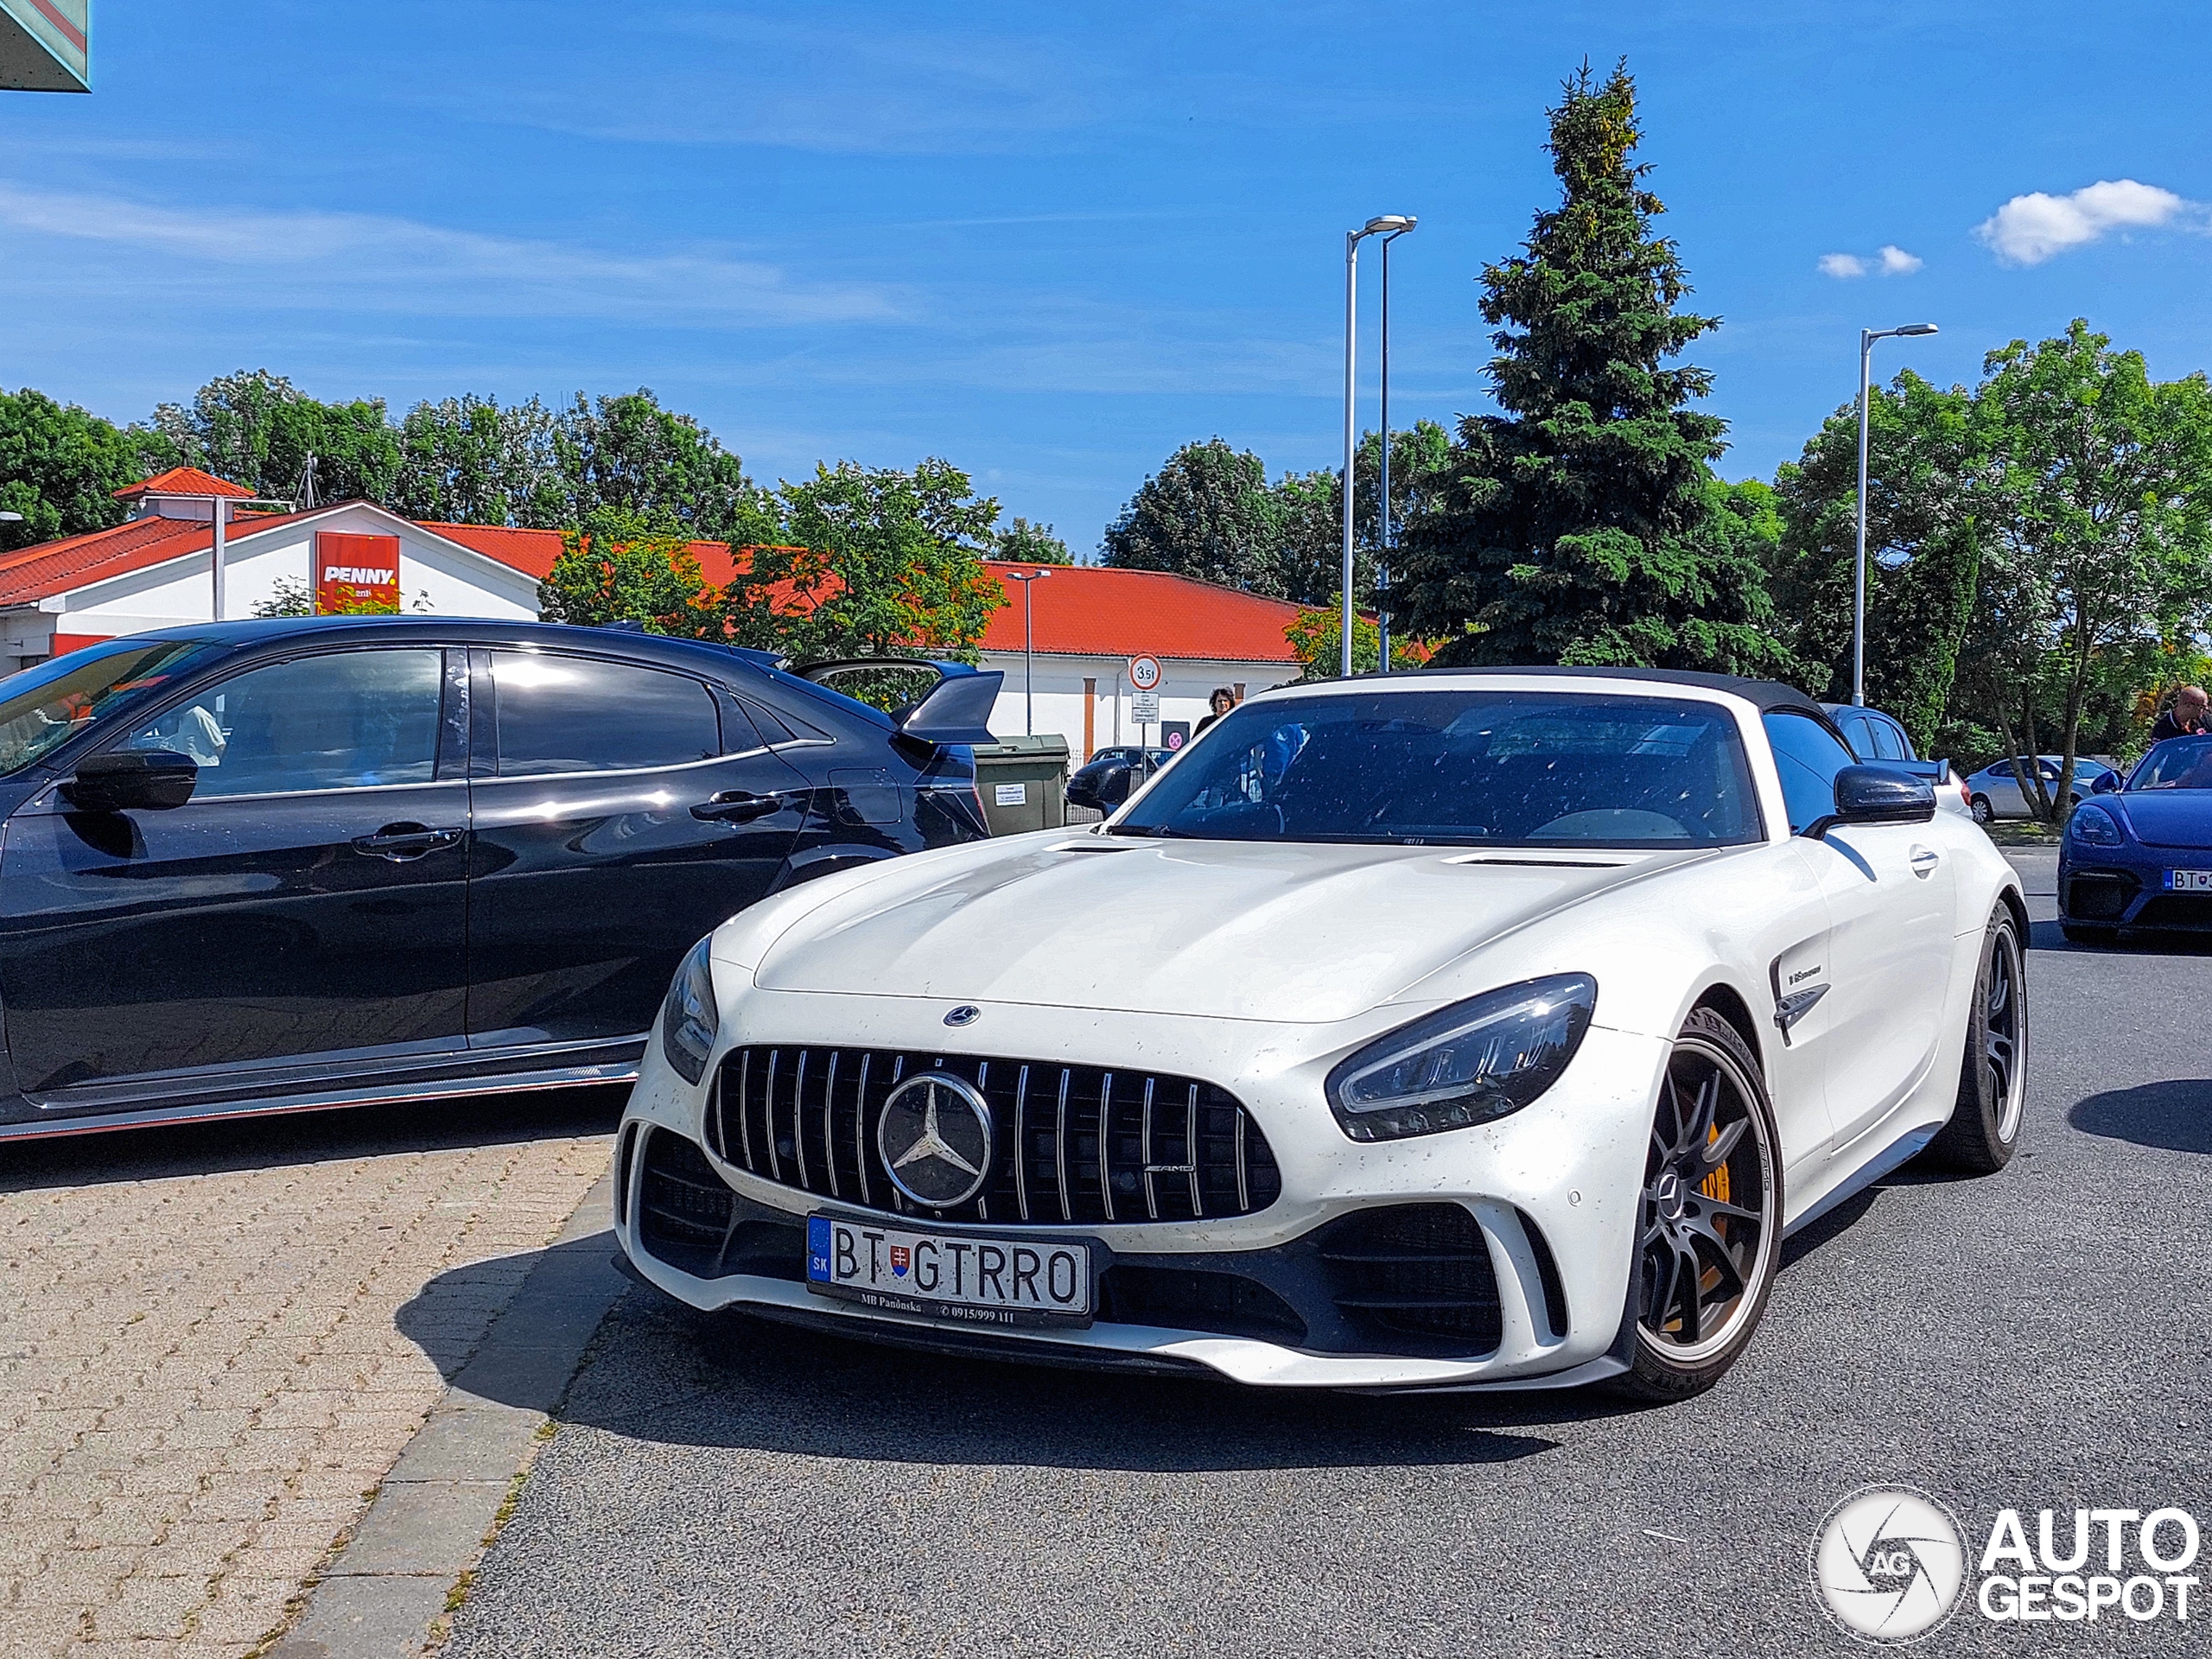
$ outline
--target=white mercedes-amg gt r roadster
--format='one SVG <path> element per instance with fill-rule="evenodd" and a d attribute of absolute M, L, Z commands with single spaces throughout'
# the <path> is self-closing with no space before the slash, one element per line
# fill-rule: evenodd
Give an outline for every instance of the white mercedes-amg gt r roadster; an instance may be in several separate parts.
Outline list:
<path fill-rule="evenodd" d="M 1786 686 L 1656 671 L 1521 671 L 1376 676 L 1256 696 L 1217 722 L 1105 823 L 923 853 L 827 877 L 753 906 L 700 943 L 674 979 L 620 1134 L 616 1231 L 638 1273 L 684 1302 L 938 1350 L 1154 1370 L 1205 1370 L 1250 1384 L 1371 1389 L 1553 1387 L 1604 1382 L 1649 1398 L 1710 1387 L 1752 1338 L 1787 1235 L 1917 1154 L 1984 1173 L 2012 1157 L 2024 1115 L 2026 916 L 2017 877 L 1976 825 L 1936 808 L 1927 779 L 1856 762 L 1817 703 Z"/>

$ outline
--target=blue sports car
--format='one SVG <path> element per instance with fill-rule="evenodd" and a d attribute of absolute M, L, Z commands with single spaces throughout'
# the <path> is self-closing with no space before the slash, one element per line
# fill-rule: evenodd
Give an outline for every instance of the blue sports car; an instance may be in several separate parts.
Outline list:
<path fill-rule="evenodd" d="M 2120 781 L 2101 776 L 2068 822 L 2060 852 L 2058 888 L 2062 926 L 2066 938 L 2079 943 L 2110 943 L 2121 928 L 2212 931 L 2212 734 L 2171 739 L 2151 749 Z"/>

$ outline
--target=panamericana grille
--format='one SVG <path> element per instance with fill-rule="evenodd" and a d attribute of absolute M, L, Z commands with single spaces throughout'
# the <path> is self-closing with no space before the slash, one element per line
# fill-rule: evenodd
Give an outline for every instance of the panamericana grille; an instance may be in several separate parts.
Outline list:
<path fill-rule="evenodd" d="M 725 1058 L 705 1128 L 723 1161 L 789 1187 L 871 1209 L 939 1220 L 1041 1225 L 1122 1224 L 1239 1217 L 1262 1210 L 1281 1195 L 1281 1174 L 1264 1136 L 1238 1101 L 1217 1086 L 1188 1077 L 1037 1061 L 865 1049 L 752 1046 Z M 989 1182 L 975 1200 L 944 1210 L 924 1209 L 897 1192 L 883 1167 L 874 1139 L 886 1098 L 899 1081 L 933 1068 L 963 1079 L 985 1096 L 995 1122 Z"/>

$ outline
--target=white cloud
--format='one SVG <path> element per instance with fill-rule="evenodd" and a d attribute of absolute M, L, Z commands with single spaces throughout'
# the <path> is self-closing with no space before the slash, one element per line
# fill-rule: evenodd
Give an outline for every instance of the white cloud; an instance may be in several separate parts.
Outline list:
<path fill-rule="evenodd" d="M 1908 275 L 1921 270 L 1924 263 L 1921 258 L 1893 245 L 1885 245 L 1879 251 L 1880 269 L 1883 275 Z"/>
<path fill-rule="evenodd" d="M 779 267 L 709 251 L 612 251 L 571 243 L 473 232 L 376 214 L 217 207 L 187 211 L 112 197 L 37 191 L 0 181 L 0 224 L 31 235 L 142 250 L 154 257 L 125 268 L 135 291 L 191 284 L 213 267 L 248 270 L 255 298 L 263 303 L 364 308 L 403 314 L 669 318 L 725 326 L 883 320 L 898 314 L 891 290 L 869 283 L 794 284 Z M 18 242 L 9 255 L 14 275 L 25 275 L 35 257 Z"/>
<path fill-rule="evenodd" d="M 2012 198 L 1975 231 L 2006 264 L 2037 264 L 2068 249 L 2093 242 L 2114 228 L 2162 226 L 2194 206 L 2169 190 L 2126 179 L 2094 183 L 2062 197 L 2037 191 Z"/>
<path fill-rule="evenodd" d="M 1847 253 L 1832 252 L 1821 257 L 1817 265 L 1822 274 L 1833 278 L 1849 279 L 1862 276 L 1866 273 L 1867 263 L 1858 256 Z"/>

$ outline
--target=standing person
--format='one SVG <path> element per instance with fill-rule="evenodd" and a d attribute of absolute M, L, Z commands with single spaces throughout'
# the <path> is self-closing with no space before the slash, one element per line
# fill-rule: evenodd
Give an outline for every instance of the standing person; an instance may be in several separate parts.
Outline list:
<path fill-rule="evenodd" d="M 1235 708 L 1236 700 L 1233 688 L 1224 686 L 1216 688 L 1210 696 L 1211 713 L 1200 721 L 1192 734 L 1193 740 L 1205 731 L 1208 727 Z"/>
<path fill-rule="evenodd" d="M 2177 690 L 2168 708 L 2158 717 L 2149 734 L 2149 742 L 2152 745 L 2175 737 L 2203 734 L 2207 729 L 2208 696 L 2203 689 L 2186 684 Z"/>

